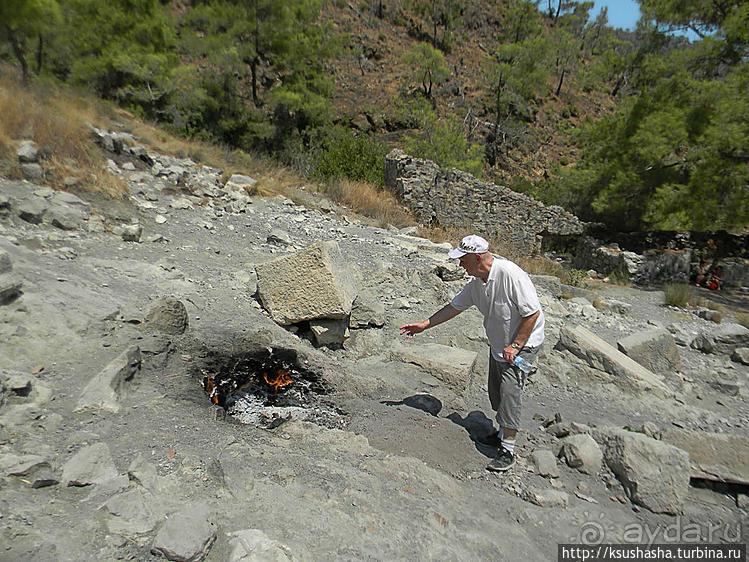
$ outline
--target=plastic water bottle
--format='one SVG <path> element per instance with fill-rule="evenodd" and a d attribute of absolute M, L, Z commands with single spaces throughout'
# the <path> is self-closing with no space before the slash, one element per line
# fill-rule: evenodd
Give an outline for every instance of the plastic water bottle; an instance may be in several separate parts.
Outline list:
<path fill-rule="evenodd" d="M 514 360 L 514 364 L 522 371 L 527 374 L 531 372 L 533 368 L 532 364 L 525 359 L 517 355 Z"/>

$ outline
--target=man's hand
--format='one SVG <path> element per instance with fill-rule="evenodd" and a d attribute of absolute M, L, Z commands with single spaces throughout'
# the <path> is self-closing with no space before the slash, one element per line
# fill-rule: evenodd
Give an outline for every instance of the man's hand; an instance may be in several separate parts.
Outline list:
<path fill-rule="evenodd" d="M 412 337 L 417 334 L 423 332 L 429 325 L 429 321 L 427 320 L 422 322 L 407 324 L 400 327 L 400 334 L 403 335 L 405 334 L 408 337 Z"/>
<path fill-rule="evenodd" d="M 519 353 L 519 349 L 516 349 L 510 346 L 508 346 L 503 349 L 503 356 L 504 360 L 510 364 L 514 364 L 514 360 L 518 353 Z"/>

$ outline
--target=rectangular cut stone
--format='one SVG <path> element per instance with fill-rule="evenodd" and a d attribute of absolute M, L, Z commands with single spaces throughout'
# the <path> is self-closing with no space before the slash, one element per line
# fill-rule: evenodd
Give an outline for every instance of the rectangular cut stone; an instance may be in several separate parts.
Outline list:
<path fill-rule="evenodd" d="M 442 381 L 455 392 L 460 395 L 464 394 L 472 370 L 475 364 L 477 356 L 476 352 L 434 343 L 429 343 L 420 345 L 398 345 L 390 350 L 391 359 L 403 362 L 416 364 Z"/>
<path fill-rule="evenodd" d="M 632 334 L 618 341 L 617 346 L 620 351 L 654 373 L 667 373 L 681 370 L 681 364 L 680 359 L 674 338 L 665 328 Z"/>
<path fill-rule="evenodd" d="M 341 319 L 349 316 L 356 291 L 351 280 L 352 276 L 344 261 L 338 245 L 334 240 L 314 244 L 298 252 L 256 266 L 258 282 L 258 294 L 263 305 L 279 325 L 288 325 L 315 319 Z"/>
<path fill-rule="evenodd" d="M 715 481 L 749 485 L 749 440 L 746 436 L 695 431 L 672 428 L 666 428 L 661 435 L 661 440 L 688 452 L 692 471 L 691 476 Z"/>
<path fill-rule="evenodd" d="M 674 394 L 662 381 L 660 377 L 625 355 L 588 330 L 580 326 L 564 326 L 560 333 L 559 345 L 567 349 L 585 361 L 592 367 L 606 372 L 613 376 L 616 382 L 632 390 L 639 391 L 654 391 L 663 396 L 669 397 Z"/>

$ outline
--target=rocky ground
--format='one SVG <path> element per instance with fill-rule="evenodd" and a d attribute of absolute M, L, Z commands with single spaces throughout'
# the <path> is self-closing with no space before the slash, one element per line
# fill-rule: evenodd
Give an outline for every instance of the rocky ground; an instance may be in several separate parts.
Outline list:
<path fill-rule="evenodd" d="M 718 325 L 709 312 L 665 308 L 662 292 L 596 284 L 583 288 L 562 286 L 553 278 L 534 277 L 547 315 L 547 341 L 526 390 L 518 462 L 511 472 L 497 476 L 483 468 L 497 450 L 474 440 L 489 431 L 492 419 L 485 388 L 487 349 L 479 313 L 470 311 L 409 341 L 398 335 L 399 325 L 428 316 L 464 285 L 446 259 L 445 248 L 401 231 L 377 228 L 337 213 L 335 206 L 301 190 L 299 201 L 250 197 L 246 177 L 222 186 L 218 172 L 153 154 L 119 137 L 99 132 L 99 141 L 112 152 L 111 169 L 127 178 L 132 194 L 125 202 L 54 192 L 35 183 L 0 180 L 0 540 L 2 560 L 91 560 L 134 559 L 209 560 L 432 559 L 553 560 L 559 543 L 634 542 L 747 542 L 748 331 L 727 311 Z M 335 241 L 345 262 L 337 273 L 354 286 L 365 320 L 351 328 L 342 346 L 317 347 L 305 323 L 286 330 L 273 321 L 258 296 L 255 266 L 305 249 L 319 241 Z M 248 354 L 278 359 L 308 381 L 304 409 L 281 407 L 295 385 L 280 388 L 275 406 L 244 425 L 212 403 L 204 382 L 235 371 Z M 653 372 L 631 365 L 614 350 L 627 337 L 633 358 L 647 362 Z"/>

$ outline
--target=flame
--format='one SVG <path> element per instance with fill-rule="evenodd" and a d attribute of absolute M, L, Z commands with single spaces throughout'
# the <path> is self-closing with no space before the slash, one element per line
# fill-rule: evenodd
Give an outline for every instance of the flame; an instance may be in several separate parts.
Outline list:
<path fill-rule="evenodd" d="M 267 373 L 263 373 L 263 377 L 266 383 L 274 389 L 274 397 L 277 393 L 278 389 L 289 385 L 294 382 L 287 371 L 284 371 L 279 369 L 276 374 L 275 378 L 270 378 Z"/>
<path fill-rule="evenodd" d="M 218 399 L 217 390 L 211 378 L 205 375 L 203 382 L 204 388 L 210 399 L 213 405 L 218 405 Z"/>

